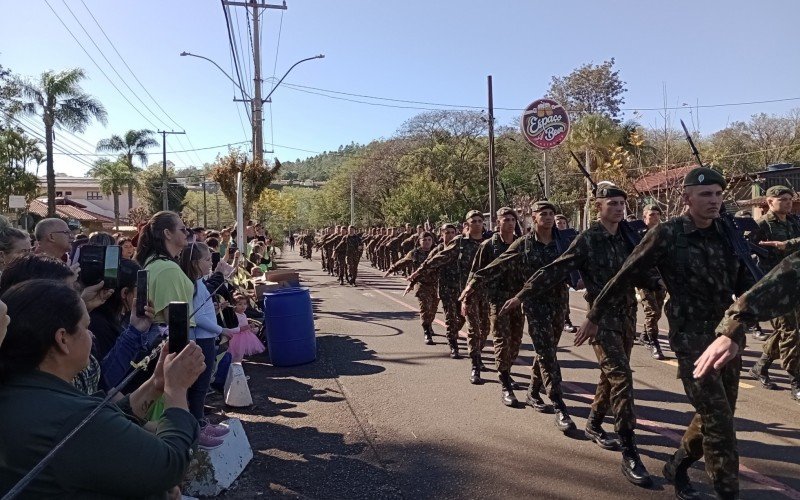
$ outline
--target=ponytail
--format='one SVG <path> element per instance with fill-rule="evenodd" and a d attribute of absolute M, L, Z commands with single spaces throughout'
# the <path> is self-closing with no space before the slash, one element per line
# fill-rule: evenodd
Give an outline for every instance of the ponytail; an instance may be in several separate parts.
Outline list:
<path fill-rule="evenodd" d="M 173 261 L 173 256 L 169 254 L 164 237 L 164 229 L 174 230 L 178 223 L 180 217 L 175 212 L 167 211 L 160 211 L 152 216 L 148 222 L 143 226 L 138 235 L 138 240 L 134 259 L 138 262 L 140 266 L 145 267 L 148 261 L 154 258 L 165 258 Z"/>

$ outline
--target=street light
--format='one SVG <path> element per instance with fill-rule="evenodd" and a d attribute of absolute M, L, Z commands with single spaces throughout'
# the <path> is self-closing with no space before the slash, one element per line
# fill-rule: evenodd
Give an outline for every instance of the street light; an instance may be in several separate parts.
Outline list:
<path fill-rule="evenodd" d="M 215 66 L 236 86 L 243 94 L 248 99 L 252 99 L 246 91 L 221 67 L 217 63 L 211 59 L 206 57 L 184 51 L 180 53 L 180 56 L 189 56 L 198 58 L 203 59 L 211 63 Z"/>
<path fill-rule="evenodd" d="M 303 59 L 298 61 L 291 66 L 280 79 L 272 88 L 266 97 L 262 102 L 271 102 L 270 97 L 294 67 L 306 61 L 325 58 L 325 54 L 320 54 L 315 56 Z"/>

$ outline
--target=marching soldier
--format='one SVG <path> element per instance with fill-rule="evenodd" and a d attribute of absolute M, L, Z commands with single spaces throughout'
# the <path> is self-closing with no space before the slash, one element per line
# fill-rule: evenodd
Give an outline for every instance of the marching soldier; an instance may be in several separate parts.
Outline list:
<path fill-rule="evenodd" d="M 338 238 L 335 240 L 333 253 L 335 265 L 336 263 L 335 272 L 338 277 L 340 286 L 344 284 L 346 278 L 349 282 L 349 277 L 347 274 L 347 267 L 346 263 L 348 240 L 348 227 L 341 226 Z"/>
<path fill-rule="evenodd" d="M 432 325 L 438 308 L 439 298 L 437 293 L 438 275 L 434 274 L 428 274 L 420 277 L 415 283 L 408 284 L 410 289 L 415 284 L 419 284 L 415 295 L 418 299 L 420 311 L 419 312 L 426 344 L 434 346 Z M 420 245 L 413 249 L 386 271 L 383 277 L 387 277 L 394 271 L 409 263 L 415 271 L 429 257 L 433 247 L 433 235 L 427 231 L 420 234 Z"/>
<path fill-rule="evenodd" d="M 641 298 L 641 302 L 644 310 L 645 318 L 641 340 L 642 344 L 650 349 L 651 355 L 654 359 L 661 360 L 665 359 L 658 338 L 659 331 L 658 322 L 662 316 L 663 308 L 666 297 L 666 290 L 660 286 L 658 290 L 649 290 L 641 288 L 637 288 L 637 293 Z M 651 230 L 661 223 L 662 210 L 655 204 L 651 204 L 644 207 L 643 212 L 643 220 L 648 228 L 645 231 Z"/>
<path fill-rule="evenodd" d="M 458 300 L 459 292 L 459 280 L 457 266 L 441 266 L 437 272 L 438 290 L 444 312 L 448 343 L 450 348 L 450 357 L 454 359 L 460 359 L 459 346 L 457 341 L 459 332 L 466 320 L 461 314 Z M 430 252 L 428 259 L 447 247 L 456 236 L 457 230 L 456 225 L 449 223 L 444 223 L 440 230 L 440 237 L 442 241 Z"/>
<path fill-rule="evenodd" d="M 566 297 L 566 301 L 564 307 L 564 322 L 563 329 L 571 333 L 577 332 L 577 328 L 572 324 L 570 316 L 569 297 L 569 284 L 565 283 L 564 287 L 567 292 Z M 568 229 L 569 225 L 567 217 L 562 214 L 556 214 L 555 219 L 555 224 L 558 231 L 562 231 Z"/>
<path fill-rule="evenodd" d="M 448 280 L 447 286 L 455 290 L 457 299 L 465 287 L 474 257 L 484 239 L 483 222 L 483 216 L 481 212 L 476 210 L 472 210 L 466 214 L 466 221 L 469 226 L 469 231 L 454 238 L 447 246 L 425 261 L 407 280 L 416 281 L 422 274 L 435 272 L 441 268 L 449 269 L 445 276 L 439 276 Z M 471 383 L 481 383 L 480 372 L 482 365 L 480 357 L 481 350 L 489 333 L 488 302 L 483 297 L 474 301 L 468 312 L 467 318 L 469 322 L 468 351 L 473 364 L 470 378 Z M 458 330 L 452 331 L 448 326 L 448 333 L 452 356 L 452 350 L 457 341 Z M 456 309 L 460 310 L 460 303 Z"/>
<path fill-rule="evenodd" d="M 613 313 L 604 316 L 600 331 L 592 343 L 601 370 L 600 379 L 587 423 L 586 436 L 605 449 L 615 444 L 600 426 L 607 412 L 613 410 L 616 430 L 620 439 L 623 457 L 622 470 L 626 478 L 636 485 L 649 486 L 652 481 L 638 454 L 634 434 L 636 421 L 634 412 L 633 381 L 629 360 L 634 338 L 636 307 L 633 285 L 616 289 L 612 304 L 605 309 Z M 627 194 L 616 186 L 610 185 L 597 189 L 595 204 L 599 215 L 599 221 L 593 222 L 589 228 L 578 236 L 561 256 L 550 264 L 538 270 L 525 284 L 522 290 L 507 304 L 512 308 L 530 297 L 543 296 L 552 288 L 562 286 L 571 271 L 580 271 L 586 290 L 585 299 L 592 305 L 602 289 L 622 266 L 632 249 L 621 233 L 619 223 L 623 218 Z M 581 345 L 585 340 L 579 333 L 575 340 L 575 345 Z"/>
<path fill-rule="evenodd" d="M 475 297 L 485 295 L 489 303 L 489 318 L 497 369 L 501 387 L 501 399 L 504 405 L 511 407 L 518 407 L 518 401 L 513 392 L 514 386 L 510 373 L 511 367 L 519 352 L 524 326 L 524 318 L 519 307 L 502 316 L 498 314 L 504 304 L 521 285 L 519 275 L 507 277 L 502 268 L 495 267 L 487 270 L 493 262 L 506 252 L 516 238 L 515 231 L 518 220 L 516 212 L 507 206 L 497 210 L 497 223 L 498 231 L 482 243 L 473 261 L 469 281 L 459 299 L 462 304 L 462 315 L 466 315 L 473 304 Z M 481 278 L 483 270 L 495 278 L 488 283 Z M 478 370 L 474 375 L 481 376 Z"/>
<path fill-rule="evenodd" d="M 769 210 L 758 223 L 759 230 L 753 239 L 761 245 L 769 248 L 768 258 L 759 259 L 759 264 L 765 272 L 771 270 L 800 245 L 800 220 L 791 214 L 793 192 L 789 187 L 777 185 L 769 188 L 766 193 L 766 197 Z M 774 360 L 780 358 L 784 368 L 790 375 L 792 398 L 800 401 L 798 394 L 800 390 L 800 323 L 798 319 L 799 308 L 782 316 L 771 319 L 774 332 L 765 342 L 762 356 L 749 371 L 749 375 L 759 381 L 764 388 L 775 389 L 776 385 L 769 379 L 769 369 Z"/>
<path fill-rule="evenodd" d="M 708 346 L 744 342 L 743 335 L 715 342 L 715 330 L 735 295 L 743 293 L 753 279 L 736 256 L 718 217 L 726 184 L 724 177 L 715 170 L 699 167 L 690 171 L 684 179 L 684 201 L 688 209 L 683 215 L 661 224 L 648 232 L 621 269 L 608 283 L 596 299 L 576 339 L 601 338 L 604 330 L 597 331 L 597 325 L 616 315 L 615 298 L 629 288 L 633 282 L 645 278 L 642 273 L 656 266 L 670 295 L 667 311 L 670 344 L 677 357 L 679 378 L 696 413 L 684 435 L 679 448 L 664 468 L 665 478 L 673 484 L 678 498 L 699 498 L 691 485 L 687 471 L 692 463 L 704 457 L 707 470 L 719 499 L 738 498 L 739 489 L 738 478 L 739 463 L 734 424 L 734 412 L 737 398 L 741 357 L 739 353 L 718 372 L 698 378 L 695 374 L 695 366 Z"/>
<path fill-rule="evenodd" d="M 364 249 L 361 235 L 357 234 L 354 226 L 348 226 L 348 234 L 344 240 L 345 244 L 345 262 L 347 270 L 347 275 L 349 284 L 356 287 L 356 282 L 359 262 Z"/>

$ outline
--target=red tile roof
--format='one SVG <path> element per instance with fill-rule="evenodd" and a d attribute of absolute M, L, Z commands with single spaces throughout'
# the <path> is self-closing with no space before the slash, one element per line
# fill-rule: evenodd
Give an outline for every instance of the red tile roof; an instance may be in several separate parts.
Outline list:
<path fill-rule="evenodd" d="M 634 184 L 635 189 L 641 193 L 646 193 L 654 191 L 672 188 L 681 183 L 685 175 L 697 165 L 686 165 L 686 166 L 674 168 L 664 171 L 663 170 L 643 177 L 636 181 Z"/>
<path fill-rule="evenodd" d="M 82 221 L 97 221 L 103 223 L 114 223 L 113 219 L 83 209 L 72 205 L 66 205 L 56 204 L 56 213 L 61 217 L 70 218 Z M 34 200 L 30 203 L 28 211 L 43 217 L 47 217 L 47 204 L 39 200 Z"/>

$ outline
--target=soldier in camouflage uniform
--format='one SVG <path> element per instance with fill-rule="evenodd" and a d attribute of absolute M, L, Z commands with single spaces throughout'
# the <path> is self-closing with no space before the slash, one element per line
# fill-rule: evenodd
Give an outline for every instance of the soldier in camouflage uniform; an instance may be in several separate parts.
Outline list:
<path fill-rule="evenodd" d="M 343 285 L 345 280 L 349 281 L 349 277 L 347 274 L 347 267 L 346 263 L 347 251 L 348 227 L 341 225 L 338 237 L 333 244 L 333 259 L 335 263 L 335 268 L 334 270 L 339 280 L 339 284 Z"/>
<path fill-rule="evenodd" d="M 439 268 L 437 276 L 438 290 L 445 316 L 445 321 L 447 332 L 447 337 L 450 349 L 450 357 L 454 359 L 460 359 L 459 346 L 457 341 L 460 329 L 464 326 L 465 319 L 461 314 L 458 301 L 459 291 L 458 269 L 453 266 L 443 266 Z M 441 242 L 430 252 L 429 259 L 447 247 L 456 236 L 457 230 L 456 225 L 446 223 L 441 226 L 440 233 Z"/>
<path fill-rule="evenodd" d="M 438 274 L 427 274 L 419 277 L 415 283 L 418 287 L 415 295 L 418 300 L 420 311 L 419 312 L 426 344 L 434 346 L 432 325 L 438 308 L 439 298 L 437 292 Z M 428 232 L 422 232 L 419 237 L 420 245 L 410 251 L 383 275 L 387 278 L 391 272 L 410 264 L 415 271 L 429 256 L 433 248 L 433 235 Z"/>
<path fill-rule="evenodd" d="M 569 284 L 565 282 L 564 287 L 566 294 L 566 301 L 564 305 L 564 322 L 563 329 L 571 333 L 577 332 L 577 328 L 572 324 L 570 315 L 569 296 Z M 555 219 L 555 223 L 557 231 L 562 231 L 569 228 L 569 222 L 566 216 L 562 214 L 556 214 Z"/>
<path fill-rule="evenodd" d="M 465 287 L 474 257 L 484 239 L 483 226 L 483 214 L 479 211 L 473 210 L 468 212 L 466 217 L 470 229 L 468 233 L 457 236 L 446 246 L 428 259 L 409 277 L 409 281 L 416 281 L 418 277 L 427 273 L 435 273 L 442 269 L 448 270 L 440 274 L 440 286 L 444 278 L 448 288 L 453 290 L 457 299 Z M 476 370 L 480 371 L 482 364 L 480 357 L 481 350 L 489 332 L 488 303 L 484 295 L 474 300 L 468 312 L 467 318 L 469 322 L 468 339 L 468 349 L 473 368 L 471 376 L 472 381 Z M 457 341 L 458 329 L 453 331 L 448 327 L 448 339 L 452 350 Z M 456 311 L 461 310 L 459 304 Z"/>
<path fill-rule="evenodd" d="M 356 233 L 355 227 L 351 225 L 348 228 L 348 234 L 344 241 L 346 246 L 345 251 L 345 257 L 348 281 L 350 285 L 355 286 L 358 272 L 358 265 L 364 250 L 362 236 Z"/>
<path fill-rule="evenodd" d="M 707 471 L 713 482 L 717 496 L 721 498 L 738 498 L 738 456 L 734 423 L 734 413 L 738 390 L 741 355 L 717 373 L 703 378 L 694 377 L 695 363 L 715 340 L 715 329 L 732 301 L 732 296 L 742 294 L 752 282 L 752 277 L 737 258 L 721 224 L 719 213 L 726 184 L 724 177 L 715 170 L 701 167 L 689 171 L 684 180 L 684 199 L 689 211 L 648 232 L 622 268 L 597 297 L 578 336 L 590 338 L 597 332 L 596 324 L 615 314 L 614 297 L 638 280 L 644 279 L 642 272 L 657 267 L 670 296 L 666 309 L 669 325 L 669 343 L 678 360 L 678 373 L 690 402 L 697 412 L 683 437 L 680 447 L 664 468 L 665 479 L 674 484 L 677 498 L 697 498 L 697 493 L 691 486 L 687 472 L 692 463 L 704 457 Z"/>
<path fill-rule="evenodd" d="M 304 249 L 304 257 L 308 260 L 312 260 L 312 248 L 314 244 L 314 237 L 311 231 L 306 231 L 301 241 L 302 248 Z"/>
<path fill-rule="evenodd" d="M 517 288 L 509 287 L 508 278 L 497 266 L 489 273 L 495 280 L 481 279 L 481 272 L 489 266 L 509 248 L 516 238 L 515 231 L 518 220 L 516 212 L 507 206 L 497 210 L 497 225 L 498 231 L 482 243 L 473 261 L 468 283 L 459 299 L 462 303 L 462 314 L 468 312 L 475 297 L 485 294 L 489 303 L 489 319 L 496 364 L 501 387 L 501 399 L 504 405 L 515 408 L 519 403 L 513 392 L 514 386 L 510 373 L 511 367 L 519 352 L 524 326 L 524 319 L 521 309 L 517 308 L 504 315 L 498 314 L 504 304 Z M 480 371 L 475 369 L 471 375 L 471 382 L 475 378 L 480 379 Z M 520 280 L 515 275 L 514 280 Z"/>
<path fill-rule="evenodd" d="M 633 381 L 629 360 L 634 339 L 635 319 L 637 306 L 632 284 L 615 290 L 612 303 L 606 309 L 612 313 L 604 317 L 600 332 L 592 343 L 601 371 L 585 434 L 603 448 L 615 447 L 616 443 L 607 436 L 601 425 L 608 410 L 613 409 L 616 428 L 623 450 L 623 473 L 628 480 L 637 485 L 648 486 L 652 481 L 639 456 L 635 443 L 634 431 L 636 423 L 634 408 Z M 623 219 L 627 194 L 622 190 L 612 185 L 598 189 L 595 202 L 600 218 L 585 231 L 578 235 L 566 251 L 556 260 L 535 273 L 516 296 L 520 301 L 536 296 L 543 296 L 555 287 L 561 287 L 571 271 L 579 270 L 586 288 L 585 300 L 591 305 L 606 284 L 622 266 L 633 249 L 620 230 L 619 222 Z M 583 343 L 576 336 L 576 345 Z"/>
<path fill-rule="evenodd" d="M 766 273 L 773 268 L 795 248 L 800 245 L 800 220 L 791 213 L 793 191 L 787 187 L 778 185 L 770 187 L 766 193 L 769 210 L 758 223 L 759 231 L 753 236 L 753 240 L 769 248 L 768 258 L 759 259 L 760 266 Z M 768 389 L 775 389 L 776 385 L 769 379 L 769 369 L 774 360 L 780 358 L 784 368 L 789 374 L 794 395 L 800 385 L 800 324 L 798 320 L 799 308 L 784 315 L 770 320 L 774 331 L 764 344 L 762 356 L 749 372 L 750 376 L 760 381 L 762 386 Z"/>
<path fill-rule="evenodd" d="M 659 329 L 658 322 L 662 316 L 663 308 L 666 297 L 666 290 L 660 287 L 658 290 L 649 290 L 641 288 L 637 289 L 637 293 L 641 299 L 641 303 L 644 310 L 645 317 L 641 341 L 642 345 L 648 347 L 653 358 L 659 360 L 665 359 L 658 339 Z M 643 210 L 643 220 L 647 226 L 647 230 L 651 230 L 661 223 L 661 219 L 662 211 L 657 205 L 651 204 L 645 206 Z"/>

